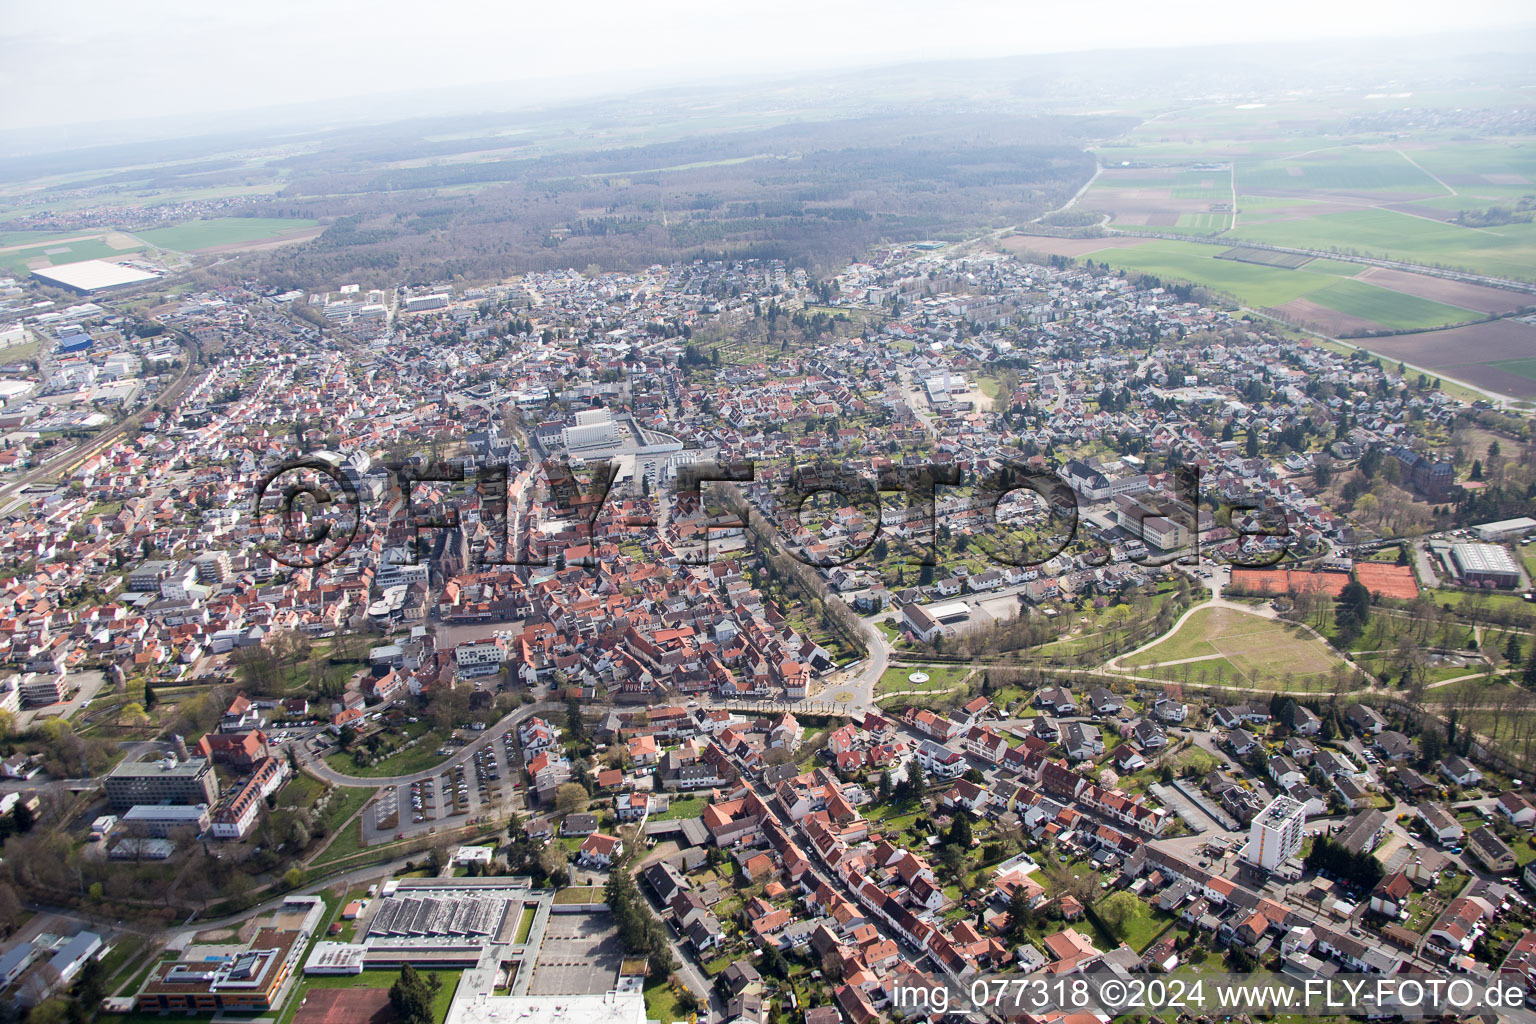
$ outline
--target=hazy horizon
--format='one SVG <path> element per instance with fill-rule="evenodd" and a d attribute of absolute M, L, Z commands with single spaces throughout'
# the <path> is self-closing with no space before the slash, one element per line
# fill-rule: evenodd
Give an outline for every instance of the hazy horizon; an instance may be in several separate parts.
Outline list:
<path fill-rule="evenodd" d="M 575 10 L 494 6 L 474 0 L 457 0 L 426 15 L 401 3 L 214 7 L 177 0 L 156 5 L 162 16 L 147 21 L 144 9 L 86 0 L 69 6 L 17 5 L 0 34 L 8 59 L 0 73 L 9 95 L 35 97 L 0 110 L 0 132 L 79 130 L 176 118 L 206 118 L 452 90 L 525 90 L 529 102 L 592 98 L 624 91 L 801 73 L 820 74 L 916 61 L 996 58 L 1096 50 L 1127 50 L 1371 37 L 1382 42 L 1440 32 L 1466 33 L 1536 27 L 1536 14 L 1512 0 L 1492 0 L 1451 9 L 1433 3 L 1328 5 L 1312 0 L 1281 8 L 1253 5 L 1244 11 L 1204 0 L 1181 8 L 1178 17 L 1120 0 L 1083 19 L 1076 8 L 983 1 L 939 11 L 917 3 L 812 5 L 799 0 L 763 14 L 681 0 L 643 7 L 605 2 Z"/>

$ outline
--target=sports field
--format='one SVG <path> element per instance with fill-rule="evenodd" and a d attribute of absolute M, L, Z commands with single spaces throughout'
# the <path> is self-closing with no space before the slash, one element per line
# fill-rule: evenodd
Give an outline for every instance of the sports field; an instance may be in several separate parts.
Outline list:
<path fill-rule="evenodd" d="M 282 1017 L 275 1018 L 282 1024 L 386 1024 L 395 1018 L 388 996 L 390 986 L 400 977 L 397 970 L 369 969 L 354 975 L 301 975 Z M 442 983 L 433 1000 L 432 1010 L 435 1024 L 443 1024 L 462 972 L 458 970 L 422 971 L 423 975 L 436 974 Z"/>
<path fill-rule="evenodd" d="M 1336 598 L 1351 579 L 1349 574 L 1341 572 L 1311 572 L 1278 568 L 1239 568 L 1232 569 L 1232 585 L 1245 591 L 1261 594 L 1293 594 L 1305 591 L 1315 591 Z M 1375 595 L 1407 600 L 1417 596 L 1419 590 L 1411 567 L 1363 561 L 1355 565 L 1355 577 Z"/>
<path fill-rule="evenodd" d="M 387 1024 L 394 1019 L 394 1012 L 390 1004 L 389 989 L 384 987 L 317 989 L 306 993 L 303 1005 L 294 1013 L 293 1024 Z"/>

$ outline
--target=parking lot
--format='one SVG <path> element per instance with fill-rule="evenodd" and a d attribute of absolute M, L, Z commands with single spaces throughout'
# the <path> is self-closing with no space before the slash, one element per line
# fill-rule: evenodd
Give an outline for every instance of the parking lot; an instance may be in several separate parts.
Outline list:
<path fill-rule="evenodd" d="M 616 983 L 622 955 L 622 947 L 611 915 L 607 913 L 550 914 L 529 989 L 529 995 L 600 994 L 610 991 Z"/>
<path fill-rule="evenodd" d="M 497 750 L 497 744 L 491 744 L 446 766 L 436 775 L 394 788 L 384 789 L 371 813 L 365 816 L 365 843 L 376 843 L 440 828 L 456 828 L 486 815 L 500 815 L 521 807 L 520 772 L 509 771 L 509 766 L 515 762 L 515 752 L 510 749 Z"/>

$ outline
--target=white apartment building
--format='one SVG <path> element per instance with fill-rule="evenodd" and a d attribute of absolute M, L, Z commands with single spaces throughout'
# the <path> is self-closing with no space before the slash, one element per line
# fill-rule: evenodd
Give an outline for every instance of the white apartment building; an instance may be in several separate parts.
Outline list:
<path fill-rule="evenodd" d="M 1277 869 L 1300 850 L 1304 836 L 1305 806 L 1298 801 L 1286 796 L 1278 796 L 1251 821 L 1250 838 L 1243 854 L 1248 862 L 1266 871 L 1273 871 Z"/>

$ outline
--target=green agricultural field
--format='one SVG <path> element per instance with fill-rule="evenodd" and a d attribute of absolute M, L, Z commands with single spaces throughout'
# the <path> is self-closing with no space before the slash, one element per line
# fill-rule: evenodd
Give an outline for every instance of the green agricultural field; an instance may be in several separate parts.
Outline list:
<path fill-rule="evenodd" d="M 1201 233 L 1214 233 L 1227 230 L 1230 226 L 1231 216 L 1227 213 L 1186 213 L 1179 216 L 1178 223 L 1173 230 L 1182 232 L 1187 231 L 1193 231 Z"/>
<path fill-rule="evenodd" d="M 29 273 L 28 263 L 42 256 L 52 266 L 97 259 L 110 259 L 138 252 L 143 247 L 133 247 L 126 249 L 115 249 L 99 238 L 82 241 L 51 243 L 0 253 L 0 266 L 4 267 L 7 273 L 23 276 Z M 50 254 L 49 250 L 61 250 Z"/>
<path fill-rule="evenodd" d="M 1192 200 L 1226 201 L 1235 183 L 1239 213 L 1229 237 L 1296 247 L 1394 257 L 1413 262 L 1460 267 L 1496 276 L 1536 281 L 1536 224 L 1513 224 L 1474 228 L 1445 222 L 1444 214 L 1512 203 L 1536 191 L 1536 150 L 1523 139 L 1471 138 L 1427 131 L 1390 141 L 1378 132 L 1352 131 L 1345 120 L 1352 115 L 1388 112 L 1398 99 L 1362 96 L 1347 100 L 1287 99 L 1245 109 L 1224 105 L 1160 113 L 1097 151 L 1106 168 L 1082 203 L 1091 210 L 1097 196 L 1106 208 L 1154 212 L 1159 192 L 1186 205 L 1168 204 L 1182 214 L 1169 226 L 1147 225 L 1168 235 L 1202 232 L 1200 213 L 1187 205 Z M 1483 107 L 1513 101 L 1507 90 L 1479 89 L 1435 93 L 1435 102 Z M 1232 163 L 1233 174 L 1188 170 L 1192 163 Z M 1359 271 L 1340 269 L 1341 276 L 1352 276 Z M 1428 101 L 1417 93 L 1414 104 Z"/>
<path fill-rule="evenodd" d="M 1268 266 L 1286 269 L 1297 269 L 1307 264 L 1313 258 L 1302 254 L 1290 253 L 1246 246 L 1238 246 L 1218 254 L 1215 258 L 1232 260 L 1264 266 Z"/>
<path fill-rule="evenodd" d="M 1488 364 L 1498 369 L 1536 381 L 1536 358 L 1520 359 L 1499 361 Z"/>
<path fill-rule="evenodd" d="M 1307 295 L 1308 299 L 1332 309 L 1401 330 L 1441 326 L 1482 318 L 1480 313 L 1352 280 L 1339 280 Z"/>
<path fill-rule="evenodd" d="M 1455 265 L 1481 273 L 1527 280 L 1536 278 L 1536 224 L 1509 224 L 1490 229 L 1469 228 L 1385 209 L 1373 208 L 1322 214 L 1312 218 L 1255 223 L 1242 218 L 1232 237 L 1291 247 L 1344 251 L 1361 254 L 1402 259 L 1419 263 Z"/>
<path fill-rule="evenodd" d="M 1361 264 L 1338 260 L 1318 257 L 1311 260 L 1304 264 L 1304 269 L 1311 273 L 1324 274 L 1347 278 L 1356 276 L 1366 268 Z"/>
<path fill-rule="evenodd" d="M 1228 295 L 1240 304 L 1253 307 L 1278 306 L 1335 283 L 1338 277 L 1328 273 L 1316 274 L 1308 267 L 1293 270 L 1215 258 L 1224 250 L 1217 246 L 1188 242 L 1154 240 L 1142 245 L 1126 248 L 1107 248 L 1091 254 L 1093 261 L 1156 275 L 1167 281 L 1189 281 Z"/>
<path fill-rule="evenodd" d="M 1444 193 L 1444 188 L 1429 175 L 1394 150 L 1341 147 L 1320 150 L 1287 159 L 1239 160 L 1237 168 L 1238 191 L 1261 189 L 1268 190 L 1349 191 L 1396 191 L 1430 194 Z"/>
<path fill-rule="evenodd" d="M 1314 259 L 1294 268 L 1235 259 L 1227 253 L 1240 252 L 1262 256 L 1264 250 L 1224 250 L 1215 245 L 1167 240 L 1154 240 L 1134 247 L 1102 249 L 1086 257 L 1113 267 L 1146 272 L 1168 281 L 1189 281 L 1225 295 L 1238 304 L 1252 308 L 1277 307 L 1302 297 L 1318 305 L 1400 330 L 1420 329 L 1467 322 L 1482 317 L 1478 312 L 1347 279 L 1365 269 L 1363 265 L 1328 259 Z"/>
<path fill-rule="evenodd" d="M 0 248 L 9 248 L 15 246 L 24 246 L 29 248 L 37 246 L 49 246 L 57 244 L 64 240 L 87 237 L 100 237 L 100 232 L 87 229 L 73 231 L 55 232 L 43 232 L 18 230 L 0 231 Z"/>
<path fill-rule="evenodd" d="M 1441 177 L 1450 177 L 1457 196 L 1447 198 L 1460 203 L 1453 208 L 1470 205 L 1468 199 L 1491 198 L 1516 198 L 1531 191 L 1536 179 L 1536 152 L 1528 146 L 1516 146 L 1501 142 L 1456 142 L 1405 151 L 1427 171 Z"/>
<path fill-rule="evenodd" d="M 227 217 L 188 222 L 170 227 L 138 232 L 136 236 L 157 247 L 188 252 L 220 246 L 265 240 L 282 234 L 316 226 L 318 221 L 294 218 L 257 218 Z"/>

